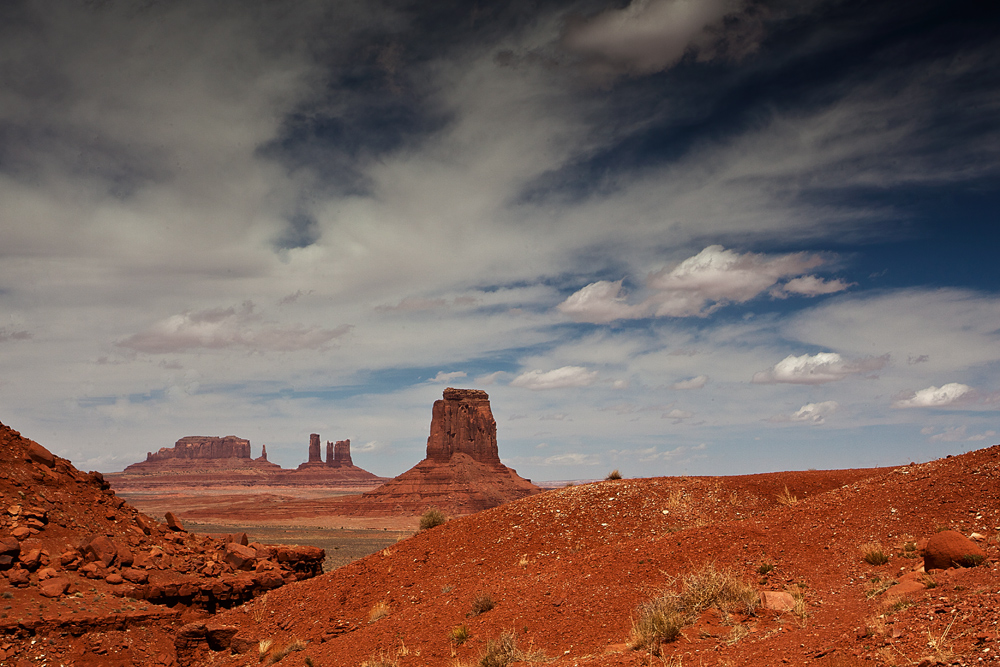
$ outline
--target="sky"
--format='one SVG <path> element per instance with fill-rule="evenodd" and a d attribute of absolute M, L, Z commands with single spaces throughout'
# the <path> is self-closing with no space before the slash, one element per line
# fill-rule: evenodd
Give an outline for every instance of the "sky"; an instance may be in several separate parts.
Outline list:
<path fill-rule="evenodd" d="M 8 0 L 0 9 L 0 420 L 86 470 L 116 471 L 187 435 L 238 435 L 287 468 L 306 460 L 309 434 L 351 442 L 354 463 L 379 475 L 396 476 L 423 458 L 433 403 L 447 386 L 484 389 L 491 397 L 502 461 L 535 481 L 601 478 L 614 468 L 628 476 L 741 474 L 777 470 L 891 466 L 969 451 L 1000 443 L 1000 9 L 983 2 L 793 0 L 550 0 L 494 2 L 77 1 Z"/>

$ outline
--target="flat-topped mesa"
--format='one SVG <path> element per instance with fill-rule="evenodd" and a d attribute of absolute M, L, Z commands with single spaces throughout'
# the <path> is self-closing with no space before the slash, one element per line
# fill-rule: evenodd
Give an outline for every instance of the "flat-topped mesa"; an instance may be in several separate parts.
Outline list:
<path fill-rule="evenodd" d="M 178 440 L 173 448 L 162 448 L 156 453 L 148 452 L 146 462 L 164 461 L 170 459 L 226 459 L 230 458 L 250 460 L 250 441 L 231 435 L 223 437 L 191 436 L 184 437 Z"/>
<path fill-rule="evenodd" d="M 327 441 L 327 465 L 333 467 L 353 467 L 350 451 L 350 439 L 339 441 L 335 443 Z"/>
<path fill-rule="evenodd" d="M 488 394 L 484 391 L 471 389 L 456 389 L 450 387 L 444 390 L 443 399 L 435 401 L 432 412 L 432 418 L 426 453 L 427 459 L 440 462 L 448 462 L 456 453 L 464 453 L 480 463 L 501 466 L 498 450 L 495 420 L 491 411 Z"/>

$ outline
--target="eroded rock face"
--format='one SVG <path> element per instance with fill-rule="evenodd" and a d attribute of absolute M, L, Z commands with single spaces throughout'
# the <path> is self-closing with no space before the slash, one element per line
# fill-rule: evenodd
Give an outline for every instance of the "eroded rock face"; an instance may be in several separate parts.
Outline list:
<path fill-rule="evenodd" d="M 350 451 L 350 439 L 340 441 L 335 443 L 327 442 L 327 465 L 334 467 L 349 467 L 353 466 Z"/>
<path fill-rule="evenodd" d="M 250 441 L 232 435 L 224 437 L 192 436 L 184 437 L 178 440 L 173 448 L 162 448 L 156 453 L 148 452 L 146 462 L 152 462 L 178 458 L 183 459 L 220 459 L 227 458 L 250 459 Z"/>
<path fill-rule="evenodd" d="M 491 411 L 488 394 L 481 390 L 446 388 L 442 399 L 434 403 L 429 437 L 427 444 L 427 459 L 446 463 L 455 453 L 462 453 L 481 463 L 500 465 L 496 433 L 496 423 Z"/>
<path fill-rule="evenodd" d="M 311 434 L 310 437 L 309 454 L 308 463 L 322 463 L 320 448 L 320 438 L 319 434 Z"/>
<path fill-rule="evenodd" d="M 503 465 L 499 458 L 495 423 L 487 393 L 480 390 L 447 388 L 442 399 L 434 403 L 426 458 L 414 467 L 378 488 L 363 494 L 359 500 L 345 502 L 347 513 L 370 516 L 407 514 L 418 515 L 433 506 L 450 515 L 468 514 L 493 507 L 514 499 L 540 492 L 540 488 L 517 475 L 516 471 Z"/>

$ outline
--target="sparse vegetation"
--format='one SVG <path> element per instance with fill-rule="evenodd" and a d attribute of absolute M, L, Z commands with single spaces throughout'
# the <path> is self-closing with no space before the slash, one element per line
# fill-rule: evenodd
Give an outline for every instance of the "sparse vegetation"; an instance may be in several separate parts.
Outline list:
<path fill-rule="evenodd" d="M 419 526 L 419 530 L 426 530 L 444 524 L 447 520 L 447 519 L 443 512 L 435 507 L 431 507 L 426 510 L 420 519 Z"/>
<path fill-rule="evenodd" d="M 794 505 L 798 502 L 798 498 L 790 492 L 786 484 L 782 493 L 776 496 L 777 502 L 782 505 L 789 506 Z"/>
<path fill-rule="evenodd" d="M 919 558 L 919 554 L 917 550 L 917 546 L 915 542 L 911 541 L 908 541 L 903 544 L 903 551 L 901 556 L 905 558 L 910 558 L 912 559 Z"/>
<path fill-rule="evenodd" d="M 543 651 L 530 649 L 526 651 L 520 650 L 517 646 L 516 636 L 512 631 L 502 633 L 498 640 L 488 640 L 485 650 L 478 663 L 478 667 L 505 667 L 516 662 L 536 662 L 548 660 Z"/>
<path fill-rule="evenodd" d="M 765 576 L 774 570 L 775 565 L 769 562 L 764 562 L 758 567 L 757 571 L 761 576 Z"/>
<path fill-rule="evenodd" d="M 473 601 L 471 607 L 470 616 L 478 616 L 491 610 L 495 607 L 495 603 L 489 593 L 479 593 Z"/>
<path fill-rule="evenodd" d="M 264 660 L 271 648 L 273 644 L 273 640 L 269 639 L 263 639 L 259 641 L 258 648 L 259 658 L 260 662 Z"/>
<path fill-rule="evenodd" d="M 884 580 L 879 577 L 874 577 L 870 582 L 869 586 L 866 592 L 866 597 L 870 599 L 882 594 L 898 582 L 896 580 L 889 578 Z"/>
<path fill-rule="evenodd" d="M 398 667 L 398 660 L 385 652 L 380 651 L 378 654 L 373 654 L 368 660 L 361 662 L 361 667 Z"/>
<path fill-rule="evenodd" d="M 369 623 L 372 623 L 389 615 L 391 609 L 386 601 L 380 601 L 373 605 L 369 613 Z"/>
<path fill-rule="evenodd" d="M 292 652 L 305 650 L 306 642 L 294 637 L 286 646 L 272 653 L 269 658 L 269 664 L 275 664 Z"/>
<path fill-rule="evenodd" d="M 716 569 L 712 564 L 700 571 L 683 577 L 680 591 L 667 591 L 657 597 L 642 604 L 638 609 L 629 643 L 633 649 L 645 648 L 657 655 L 660 644 L 674 641 L 679 636 L 683 627 L 693 622 L 700 612 L 713 606 L 725 612 L 753 613 L 759 604 L 759 595 L 753 587 L 731 572 Z"/>
<path fill-rule="evenodd" d="M 967 567 L 976 567 L 980 565 L 985 560 L 983 554 L 967 554 L 962 557 L 960 564 Z"/>
<path fill-rule="evenodd" d="M 864 561 L 872 565 L 878 566 L 887 564 L 889 560 L 888 556 L 880 543 L 876 542 L 869 542 L 861 545 L 860 550 Z"/>
<path fill-rule="evenodd" d="M 468 628 L 463 624 L 452 629 L 449 634 L 450 641 L 457 646 L 462 645 L 470 636 Z"/>
<path fill-rule="evenodd" d="M 11 599 L 15 596 L 9 591 L 4 591 L 1 596 L 5 599 Z"/>
<path fill-rule="evenodd" d="M 621 480 L 622 476 L 618 469 L 614 469 L 607 475 L 605 479 L 606 481 Z"/>

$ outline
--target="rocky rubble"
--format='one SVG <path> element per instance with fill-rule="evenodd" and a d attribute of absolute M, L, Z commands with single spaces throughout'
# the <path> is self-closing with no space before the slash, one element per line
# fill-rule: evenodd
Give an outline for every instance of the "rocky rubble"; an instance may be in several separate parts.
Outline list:
<path fill-rule="evenodd" d="M 207 536 L 190 533 L 169 513 L 165 524 L 143 514 L 120 499 L 99 472 L 84 473 L 35 442 L 0 424 L 0 533 L 0 594 L 4 599 L 21 601 L 17 611 L 11 603 L 0 615 L 0 646 L 4 637 L 44 636 L 53 633 L 80 634 L 178 620 L 185 609 L 209 611 L 240 604 L 275 588 L 321 574 L 325 553 L 316 547 L 250 544 L 246 535 Z M 90 604 L 76 616 L 65 618 L 62 607 L 86 601 Z M 47 617 L 45 611 L 52 605 L 57 614 Z M 0 665 L 10 649 L 3 648 Z"/>

